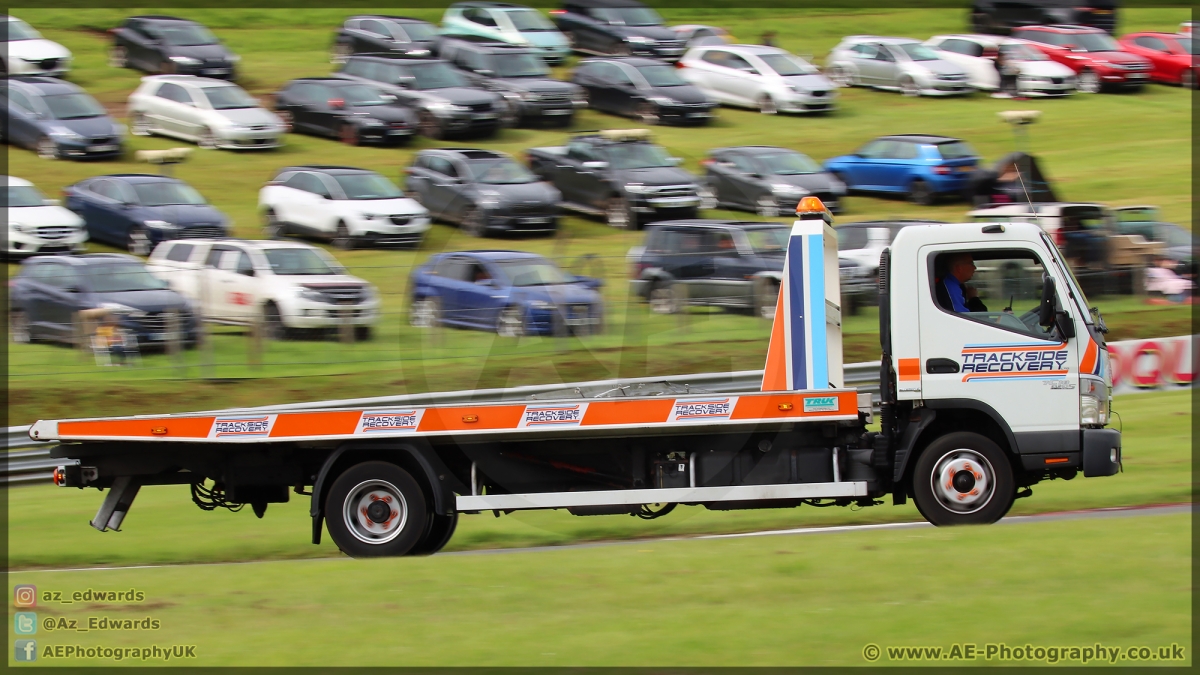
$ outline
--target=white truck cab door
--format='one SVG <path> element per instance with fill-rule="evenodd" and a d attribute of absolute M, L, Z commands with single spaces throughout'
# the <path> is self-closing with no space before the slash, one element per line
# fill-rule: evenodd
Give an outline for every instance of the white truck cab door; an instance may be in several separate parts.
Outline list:
<path fill-rule="evenodd" d="M 1038 327 L 1037 310 L 1041 298 L 1043 273 L 1050 263 L 1045 254 L 1026 244 L 998 242 L 988 246 L 960 244 L 920 247 L 918 269 L 919 363 L 909 358 L 897 368 L 899 390 L 918 391 L 925 402 L 958 400 L 986 404 L 1007 421 L 1020 447 L 1029 444 L 1053 449 L 1060 441 L 1069 447 L 1072 433 L 1078 445 L 1079 413 L 1078 338 L 1063 339 L 1054 328 Z M 977 268 L 966 285 L 976 289 L 987 311 L 954 312 L 945 293 L 937 291 L 964 257 Z M 1073 304 L 1068 302 L 1066 280 L 1056 279 L 1059 308 L 1074 316 Z"/>

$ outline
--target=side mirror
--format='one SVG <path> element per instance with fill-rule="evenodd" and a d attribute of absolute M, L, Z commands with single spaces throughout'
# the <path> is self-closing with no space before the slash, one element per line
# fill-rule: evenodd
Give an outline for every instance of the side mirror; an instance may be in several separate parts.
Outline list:
<path fill-rule="evenodd" d="M 1064 340 L 1074 338 L 1076 335 L 1074 323 L 1070 315 L 1064 311 L 1056 312 L 1054 324 L 1060 338 Z"/>
<path fill-rule="evenodd" d="M 582 164 L 582 168 L 598 170 L 606 169 L 608 166 L 608 162 L 602 161 L 587 161 Z"/>
<path fill-rule="evenodd" d="M 254 268 L 245 268 L 240 270 L 239 268 L 238 273 L 242 275 L 252 277 L 256 276 Z"/>
<path fill-rule="evenodd" d="M 481 279 L 474 282 L 476 285 L 492 287 L 495 286 L 495 280 L 490 278 Z"/>
<path fill-rule="evenodd" d="M 1048 327 L 1055 323 L 1057 305 L 1056 298 L 1056 291 L 1054 278 L 1044 271 L 1042 280 L 1043 282 L 1043 290 L 1038 309 L 1038 321 L 1040 326 L 1044 327 Z"/>
<path fill-rule="evenodd" d="M 64 290 L 69 293 L 79 293 L 83 290 L 78 286 L 67 286 Z"/>

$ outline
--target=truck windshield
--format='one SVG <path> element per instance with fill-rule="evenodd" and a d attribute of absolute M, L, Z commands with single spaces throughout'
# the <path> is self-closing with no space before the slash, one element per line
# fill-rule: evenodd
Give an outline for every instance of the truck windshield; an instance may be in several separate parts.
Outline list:
<path fill-rule="evenodd" d="M 136 184 L 133 187 L 140 204 L 144 206 L 195 205 L 202 205 L 208 202 L 193 188 L 183 183 L 161 182 Z"/>
<path fill-rule="evenodd" d="M 786 249 L 790 232 L 788 227 L 770 227 L 764 228 L 749 229 L 745 231 L 752 248 L 757 254 L 782 254 Z"/>
<path fill-rule="evenodd" d="M 335 269 L 313 250 L 302 248 L 275 248 L 263 250 L 263 252 L 273 272 L 277 275 L 289 276 L 318 275 L 331 275 L 340 273 L 340 269 Z"/>
<path fill-rule="evenodd" d="M 150 274 L 142 264 L 129 262 L 98 265 L 87 269 L 88 286 L 90 291 L 96 293 L 126 292 L 135 291 L 162 290 L 168 288 L 167 283 Z"/>
<path fill-rule="evenodd" d="M 516 30 L 521 32 L 532 31 L 554 31 L 558 29 L 539 12 L 535 10 L 530 9 L 528 10 L 516 10 L 507 12 L 507 15 Z"/>
<path fill-rule="evenodd" d="M 35 187 L 29 186 L 8 186 L 8 195 L 6 205 L 9 208 L 22 207 L 35 207 L 44 205 L 44 199 L 42 195 Z"/>
<path fill-rule="evenodd" d="M 621 170 L 655 168 L 663 168 L 675 165 L 664 149 L 659 146 L 646 143 L 619 143 L 609 146 L 607 150 L 612 168 Z"/>
<path fill-rule="evenodd" d="M 445 62 L 433 62 L 429 63 L 409 65 L 408 69 L 413 78 L 413 88 L 417 90 L 427 90 L 467 86 L 466 81 Z"/>
<path fill-rule="evenodd" d="M 522 52 L 513 54 L 496 55 L 491 60 L 494 71 L 498 77 L 507 78 L 536 77 L 544 77 L 550 72 L 544 61 L 533 53 Z"/>
<path fill-rule="evenodd" d="M 548 261 L 537 259 L 521 259 L 517 260 L 505 260 L 497 261 L 497 265 L 509 279 L 513 287 L 545 286 L 550 285 L 572 283 L 572 279 L 566 276 L 563 272 Z"/>
<path fill-rule="evenodd" d="M 1077 301 L 1079 310 L 1082 314 L 1086 323 L 1093 324 L 1092 317 L 1089 311 L 1089 302 L 1080 287 L 1073 271 L 1058 247 L 1046 232 L 1041 232 L 1042 241 L 1056 254 L 1053 262 L 1067 279 L 1070 292 Z"/>
<path fill-rule="evenodd" d="M 495 160 L 481 160 L 469 163 L 468 167 L 475 182 L 495 185 L 531 183 L 539 181 L 538 177 L 519 164 L 509 159 L 497 159 Z"/>
<path fill-rule="evenodd" d="M 381 175 L 373 173 L 364 173 L 362 174 L 354 174 L 334 175 L 335 179 L 349 200 L 397 199 L 403 197 L 403 193 L 390 181 Z"/>

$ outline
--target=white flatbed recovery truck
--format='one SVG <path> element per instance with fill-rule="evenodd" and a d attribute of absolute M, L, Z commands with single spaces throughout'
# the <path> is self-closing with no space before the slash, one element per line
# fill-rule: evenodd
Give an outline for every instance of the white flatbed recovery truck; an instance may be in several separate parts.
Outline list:
<path fill-rule="evenodd" d="M 261 518 L 270 503 L 287 502 L 290 491 L 311 496 L 312 539 L 319 543 L 323 524 L 340 550 L 355 557 L 427 554 L 441 549 L 452 536 L 460 513 L 564 508 L 576 515 L 629 514 L 655 519 L 680 504 L 727 510 L 815 505 L 874 505 L 889 495 L 896 505 L 912 498 L 925 518 L 938 525 L 994 522 L 1041 480 L 1114 475 L 1121 467 L 1120 432 L 1106 428 L 1111 404 L 1111 384 L 1102 318 L 1091 310 L 1059 251 L 1036 225 L 1021 223 L 915 225 L 902 230 L 880 263 L 881 430 L 867 431 L 873 419 L 870 394 L 843 387 L 837 251 L 831 216 L 818 199 L 802 199 L 790 237 L 761 393 L 656 396 L 275 412 L 201 413 L 36 422 L 29 431 L 35 440 L 58 441 L 52 456 L 77 461 L 57 468 L 54 479 L 59 486 L 109 488 L 92 525 L 101 531 L 119 528 L 141 485 L 187 484 L 201 509 L 251 507 Z M 947 295 L 948 276 L 967 264 L 981 271 L 1003 269 L 1014 291 L 1004 311 L 962 311 Z M 1033 308 L 1018 314 L 1010 308 L 1018 296 Z"/>

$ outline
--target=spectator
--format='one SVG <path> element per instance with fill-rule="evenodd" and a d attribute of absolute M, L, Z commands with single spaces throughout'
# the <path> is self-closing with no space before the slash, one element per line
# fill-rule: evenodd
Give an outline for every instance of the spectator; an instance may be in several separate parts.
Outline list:
<path fill-rule="evenodd" d="M 118 322 L 118 317 L 112 313 L 108 313 L 96 330 L 95 335 L 99 348 L 106 350 L 113 364 L 122 365 L 126 364 L 124 341 Z"/>
<path fill-rule="evenodd" d="M 775 38 L 777 34 L 775 31 L 768 31 L 763 32 L 761 40 L 762 45 L 772 47 L 776 47 L 778 46 L 775 41 Z"/>
<path fill-rule="evenodd" d="M 1195 286 L 1194 282 L 1179 276 L 1174 270 L 1174 263 L 1168 258 L 1163 257 L 1156 261 L 1155 265 L 1145 270 L 1145 290 L 1152 295 L 1151 302 L 1155 300 L 1155 295 L 1159 294 L 1165 298 L 1167 302 L 1174 303 L 1190 302 L 1191 291 Z"/>
<path fill-rule="evenodd" d="M 1017 81 L 1019 70 L 1009 60 L 1005 53 L 1005 49 L 999 49 L 994 60 L 994 65 L 999 77 L 999 90 L 991 96 L 994 98 L 1018 98 Z"/>

